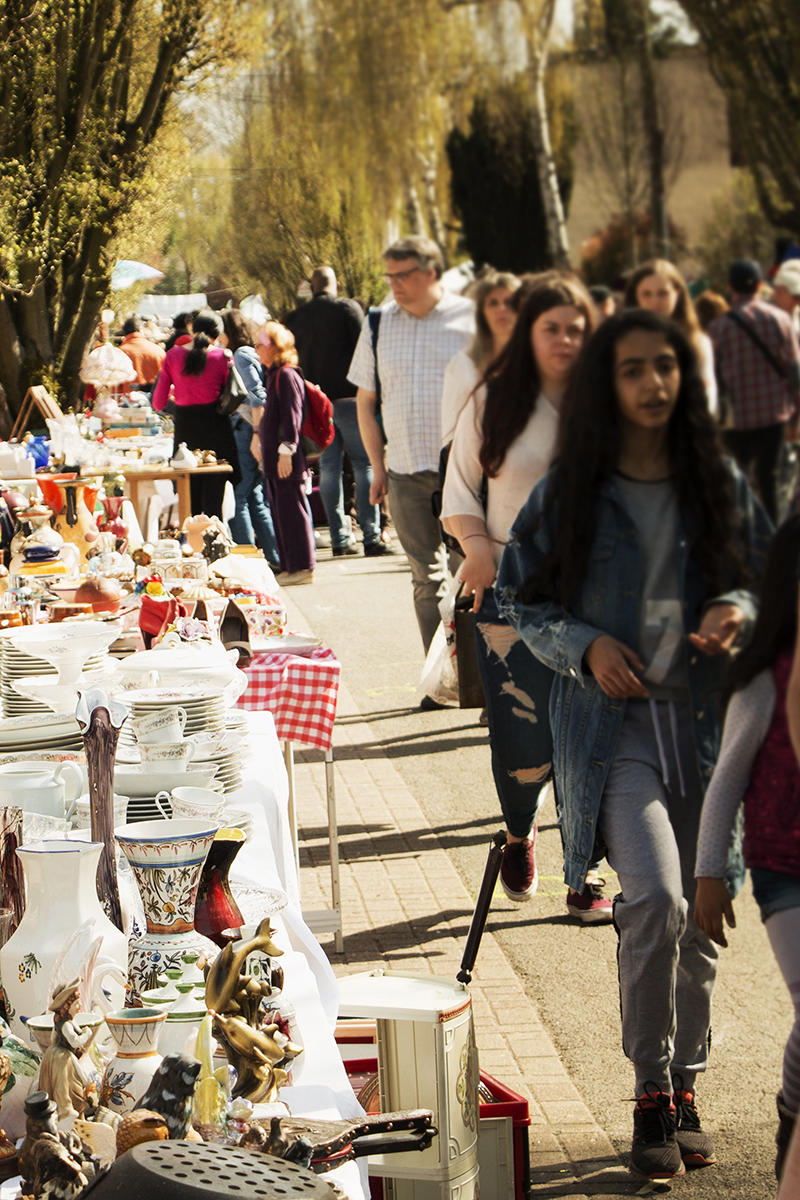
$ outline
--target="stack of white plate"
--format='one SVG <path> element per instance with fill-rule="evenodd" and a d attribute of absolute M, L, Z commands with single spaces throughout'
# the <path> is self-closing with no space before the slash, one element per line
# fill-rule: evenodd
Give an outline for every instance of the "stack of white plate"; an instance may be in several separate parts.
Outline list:
<path fill-rule="evenodd" d="M 226 827 L 232 827 L 240 829 L 245 835 L 247 840 L 252 836 L 253 823 L 252 815 L 246 809 L 226 808 L 223 813 L 222 819 Z"/>
<path fill-rule="evenodd" d="M 131 719 L 122 726 L 119 745 L 133 749 L 136 743 L 133 725 L 137 716 L 181 707 L 187 714 L 184 736 L 201 733 L 222 734 L 226 727 L 226 715 L 224 701 L 220 691 L 196 685 L 185 685 L 178 688 L 158 687 L 122 691 L 116 696 L 131 709 Z"/>
<path fill-rule="evenodd" d="M 49 676 L 54 682 L 57 676 L 56 669 L 43 659 L 20 652 L 5 638 L 0 643 L 0 695 L 4 717 L 15 717 L 27 714 L 46 714 L 52 716 L 52 710 L 41 701 L 23 696 L 13 686 L 15 680 L 23 681 L 36 676 Z M 99 676 L 105 674 L 117 664 L 104 653 L 98 653 L 88 659 L 83 672 L 84 676 Z"/>
<path fill-rule="evenodd" d="M 40 716 L 29 714 L 0 720 L 0 752 L 17 753 L 39 750 L 51 750 L 80 751 L 84 748 L 79 726 L 74 716 L 70 714 L 60 715 L 49 712 L 46 722 Z"/>

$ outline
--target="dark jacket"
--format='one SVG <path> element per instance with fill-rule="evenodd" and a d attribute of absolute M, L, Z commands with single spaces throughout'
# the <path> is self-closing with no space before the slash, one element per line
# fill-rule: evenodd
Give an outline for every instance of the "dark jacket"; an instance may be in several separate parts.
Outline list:
<path fill-rule="evenodd" d="M 331 400 L 354 396 L 357 388 L 347 380 L 347 374 L 363 322 L 363 312 L 354 300 L 336 298 L 323 294 L 315 297 L 288 315 L 283 323 L 294 335 L 301 368 L 306 378 L 319 385 Z"/>

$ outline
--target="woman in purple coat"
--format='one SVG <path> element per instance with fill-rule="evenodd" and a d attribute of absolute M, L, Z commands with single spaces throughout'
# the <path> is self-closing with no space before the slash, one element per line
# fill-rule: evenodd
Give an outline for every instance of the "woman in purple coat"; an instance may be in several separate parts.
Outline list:
<path fill-rule="evenodd" d="M 262 465 L 282 568 L 276 579 L 283 585 L 312 583 L 315 563 L 315 548 L 312 519 L 306 492 L 308 470 L 301 444 L 301 435 L 305 398 L 304 380 L 297 368 L 298 358 L 292 333 L 278 322 L 268 322 L 256 335 L 256 350 L 265 369 L 266 403 L 258 433 L 254 434 L 252 453 Z"/>

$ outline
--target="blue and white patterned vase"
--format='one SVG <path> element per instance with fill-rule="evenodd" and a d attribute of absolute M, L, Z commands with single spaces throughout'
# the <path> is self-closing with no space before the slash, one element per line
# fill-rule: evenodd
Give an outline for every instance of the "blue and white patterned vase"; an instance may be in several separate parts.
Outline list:
<path fill-rule="evenodd" d="M 192 951 L 213 959 L 219 951 L 217 946 L 194 929 L 194 909 L 201 871 L 218 826 L 200 818 L 147 821 L 117 828 L 115 835 L 130 864 L 140 892 L 147 927 L 144 933 L 137 932 L 129 939 L 128 962 L 129 987 L 136 995 L 157 985 L 157 979 L 166 969 L 180 968 L 182 955 Z"/>

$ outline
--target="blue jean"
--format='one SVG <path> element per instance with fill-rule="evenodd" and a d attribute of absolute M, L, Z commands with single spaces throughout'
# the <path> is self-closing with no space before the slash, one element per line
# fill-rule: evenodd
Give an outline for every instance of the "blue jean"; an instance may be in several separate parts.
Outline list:
<path fill-rule="evenodd" d="M 517 837 L 529 837 L 537 813 L 541 792 L 551 773 L 552 745 L 549 716 L 549 699 L 553 673 L 536 659 L 510 624 L 498 615 L 493 588 L 484 593 L 482 608 L 476 617 L 476 643 L 478 662 L 485 693 L 493 776 L 508 832 Z"/>
<path fill-rule="evenodd" d="M 366 546 L 380 542 L 380 518 L 378 506 L 369 503 L 369 492 L 373 477 L 372 469 L 359 432 L 355 398 L 342 398 L 333 403 L 334 438 L 320 458 L 320 492 L 328 520 L 333 548 L 340 549 L 348 544 L 350 532 L 345 519 L 342 480 L 343 460 L 345 449 L 350 459 L 355 479 L 357 516 Z"/>
<path fill-rule="evenodd" d="M 256 539 L 266 559 L 271 563 L 279 563 L 279 557 L 271 512 L 264 494 L 263 479 L 259 465 L 249 449 L 253 431 L 251 426 L 239 417 L 234 417 L 232 421 L 234 439 L 237 447 L 242 478 L 234 490 L 236 510 L 229 522 L 231 535 L 236 543 L 254 545 Z"/>

